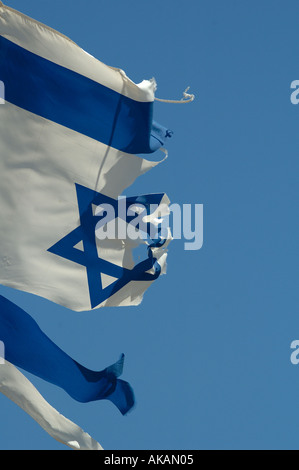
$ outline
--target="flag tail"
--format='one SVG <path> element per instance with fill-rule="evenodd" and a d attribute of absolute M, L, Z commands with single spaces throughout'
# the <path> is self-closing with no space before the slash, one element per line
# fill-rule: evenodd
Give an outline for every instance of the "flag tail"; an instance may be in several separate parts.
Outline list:
<path fill-rule="evenodd" d="M 22 309 L 4 297 L 0 295 L 0 339 L 5 345 L 5 358 L 11 363 L 63 389 L 74 399 L 80 402 L 87 402 L 104 399 L 111 400 L 124 415 L 134 405 L 134 393 L 129 385 L 124 386 L 122 381 L 117 378 L 123 373 L 124 355 L 114 364 L 100 371 L 93 371 L 83 366 L 68 355 L 43 333 L 33 318 Z"/>
<path fill-rule="evenodd" d="M 20 407 L 29 415 L 52 437 L 58 441 L 66 445 L 74 450 L 103 450 L 101 445 L 74 423 L 61 414 L 48 403 L 28 379 L 12 364 L 5 360 L 4 364 L 0 364 L 0 392 L 6 396 Z"/>

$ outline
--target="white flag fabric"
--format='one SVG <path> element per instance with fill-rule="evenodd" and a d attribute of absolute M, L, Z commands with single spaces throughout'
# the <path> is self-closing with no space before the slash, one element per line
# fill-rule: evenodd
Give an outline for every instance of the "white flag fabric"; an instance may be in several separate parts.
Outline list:
<path fill-rule="evenodd" d="M 101 445 L 74 423 L 62 415 L 47 402 L 28 379 L 12 364 L 5 360 L 0 366 L 0 392 L 5 395 L 19 406 L 37 422 L 50 436 L 74 450 L 103 450 Z"/>
<path fill-rule="evenodd" d="M 0 218 L 1 222 L 0 233 L 1 256 L 0 263 L 0 284 L 35 294 L 74 310 L 82 311 L 105 306 L 136 305 L 141 302 L 144 292 L 165 269 L 167 243 L 147 241 L 148 255 L 144 262 L 136 265 L 132 253 L 132 243 L 124 240 L 100 240 L 94 235 L 98 215 L 95 208 L 102 204 L 117 206 L 117 199 L 137 178 L 158 164 L 136 155 L 150 153 L 164 146 L 165 139 L 171 135 L 170 131 L 152 121 L 155 86 L 155 80 L 146 80 L 139 84 L 133 83 L 122 70 L 106 66 L 60 33 L 0 3 L 0 80 L 4 84 L 5 100 L 0 106 Z M 134 198 L 129 202 L 144 204 L 149 217 L 151 204 L 169 205 L 168 197 L 161 194 Z M 115 219 L 121 218 L 116 211 Z"/>

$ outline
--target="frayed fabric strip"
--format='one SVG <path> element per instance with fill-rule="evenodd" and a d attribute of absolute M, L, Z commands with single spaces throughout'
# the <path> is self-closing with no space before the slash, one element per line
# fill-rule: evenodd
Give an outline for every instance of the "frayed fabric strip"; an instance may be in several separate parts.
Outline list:
<path fill-rule="evenodd" d="M 101 445 L 74 423 L 62 415 L 48 403 L 29 380 L 12 364 L 5 360 L 4 364 L 0 364 L 0 392 L 6 396 L 20 407 L 38 423 L 51 437 L 74 450 L 103 450 Z"/>
<path fill-rule="evenodd" d="M 195 95 L 193 94 L 188 94 L 187 92 L 190 88 L 191 87 L 187 87 L 185 91 L 183 93 L 183 97 L 181 100 L 177 100 L 161 99 L 155 97 L 155 101 L 157 101 L 167 103 L 172 103 L 176 104 L 187 103 L 194 101 L 195 97 Z"/>
<path fill-rule="evenodd" d="M 135 404 L 134 392 L 129 383 L 117 378 L 123 373 L 124 355 L 114 364 L 101 371 L 94 371 L 85 367 L 74 360 L 45 335 L 33 318 L 25 311 L 4 297 L 0 295 L 0 336 L 5 346 L 5 359 L 16 366 L 38 377 L 63 389 L 75 400 L 83 403 L 100 400 L 109 400 L 117 407 L 122 414 L 126 414 Z"/>

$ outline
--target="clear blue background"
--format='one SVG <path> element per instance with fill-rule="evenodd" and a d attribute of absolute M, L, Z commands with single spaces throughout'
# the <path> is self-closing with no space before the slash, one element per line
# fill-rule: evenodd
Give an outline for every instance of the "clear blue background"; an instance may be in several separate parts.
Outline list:
<path fill-rule="evenodd" d="M 197 100 L 186 105 L 155 104 L 155 119 L 175 132 L 168 146 L 169 159 L 137 181 L 126 193 L 133 194 L 164 191 L 176 203 L 204 203 L 204 245 L 200 251 L 184 251 L 184 241 L 174 241 L 170 245 L 167 276 L 160 278 L 147 292 L 141 306 L 132 308 L 104 309 L 94 312 L 74 313 L 36 297 L 1 287 L 0 292 L 28 311 L 38 322 L 43 331 L 65 351 L 87 367 L 100 369 L 115 361 L 123 351 L 127 356 L 123 378 L 133 385 L 137 400 L 136 408 L 124 418 L 110 402 L 83 404 L 75 402 L 61 390 L 27 374 L 47 400 L 63 414 L 78 424 L 108 449 L 299 449 L 299 368 L 290 363 L 290 342 L 299 338 L 298 289 L 298 135 L 299 107 L 290 103 L 290 83 L 299 78 L 299 49 L 298 4 L 297 0 L 153 0 L 149 2 L 137 0 L 85 0 L 5 0 L 7 4 L 62 32 L 103 62 L 123 69 L 135 83 L 154 76 L 158 84 L 157 97 L 179 99 L 189 84 Z M 28 416 L 4 396 L 0 396 L 0 449 L 67 449 L 50 437 Z"/>

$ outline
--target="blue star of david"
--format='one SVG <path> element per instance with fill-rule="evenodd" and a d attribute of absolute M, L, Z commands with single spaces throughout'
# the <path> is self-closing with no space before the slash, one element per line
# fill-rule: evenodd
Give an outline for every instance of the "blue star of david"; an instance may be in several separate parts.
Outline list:
<path fill-rule="evenodd" d="M 132 281 L 152 281 L 159 277 L 161 272 L 161 268 L 156 259 L 154 258 L 150 249 L 148 251 L 148 258 L 134 266 L 133 269 L 128 269 L 112 263 L 99 257 L 96 241 L 96 226 L 105 215 L 94 215 L 92 205 L 100 206 L 102 204 L 108 204 L 114 207 L 115 218 L 119 217 L 123 219 L 126 223 L 130 223 L 136 216 L 127 215 L 127 209 L 125 212 L 125 218 L 119 213 L 118 206 L 118 201 L 81 185 L 76 184 L 76 189 L 79 213 L 80 215 L 80 225 L 48 249 L 49 252 L 85 267 L 87 276 L 90 298 L 91 308 L 95 308 Z M 153 204 L 159 205 L 163 197 L 163 194 L 154 194 L 150 195 L 126 198 L 126 208 L 139 203 L 144 207 L 144 215 L 150 215 L 150 205 Z M 103 289 L 102 285 L 101 274 L 105 274 L 117 279 L 112 283 Z M 150 246 L 162 246 L 161 238 L 152 241 Z M 83 251 L 77 248 L 76 245 L 83 241 Z M 147 234 L 150 234 L 150 224 L 147 224 Z M 154 274 L 147 272 L 154 267 Z"/>

